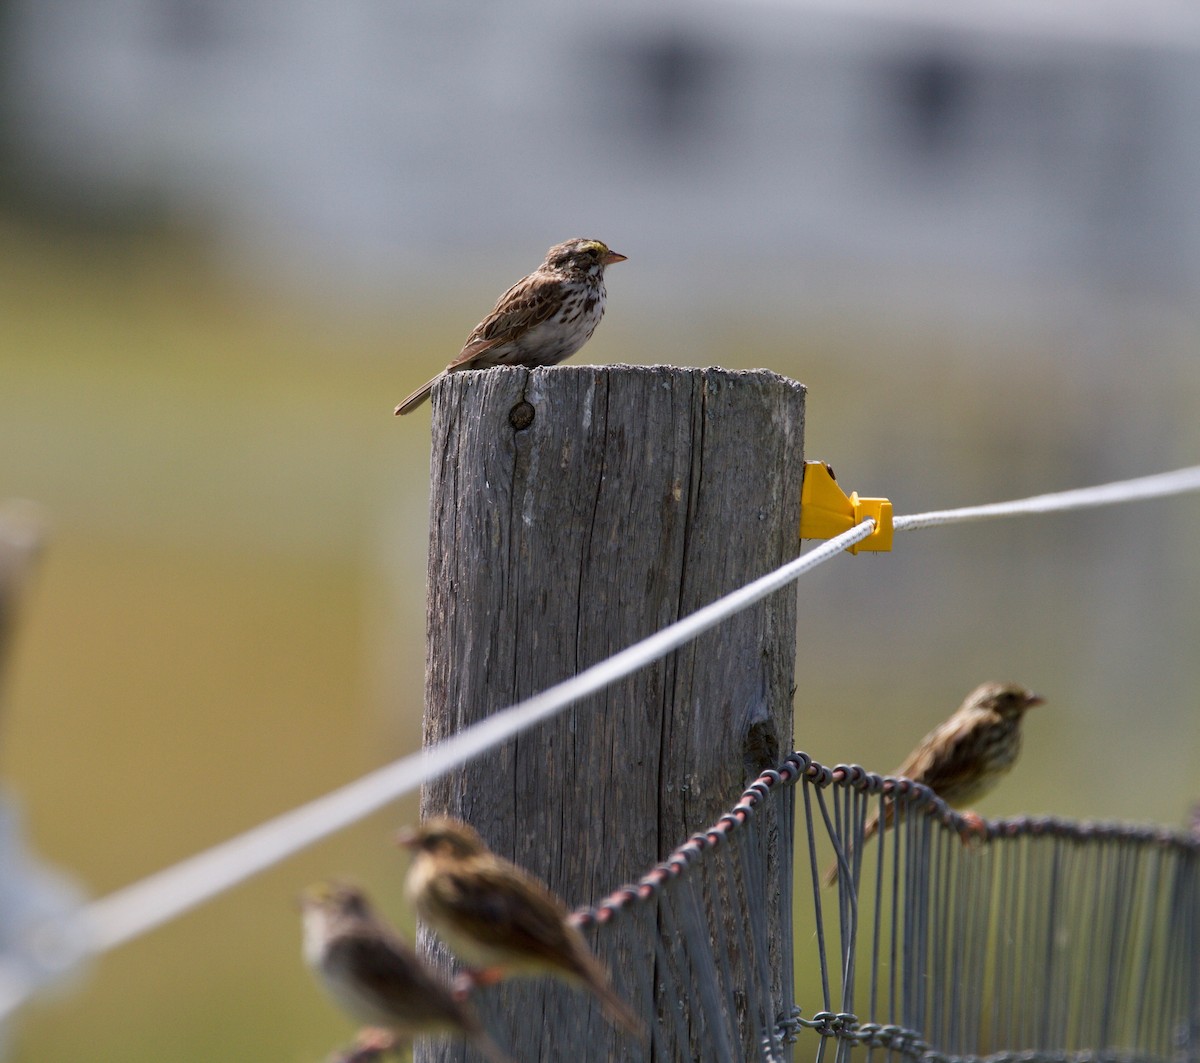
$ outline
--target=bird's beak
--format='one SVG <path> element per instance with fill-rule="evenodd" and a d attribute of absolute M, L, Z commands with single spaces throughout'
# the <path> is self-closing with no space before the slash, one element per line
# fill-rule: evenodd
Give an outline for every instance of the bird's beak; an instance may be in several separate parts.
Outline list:
<path fill-rule="evenodd" d="M 397 845 L 408 849 L 412 849 L 416 847 L 418 840 L 416 831 L 410 827 L 405 827 L 398 830 L 394 836 L 394 840 Z"/>
<path fill-rule="evenodd" d="M 606 266 L 627 260 L 627 256 L 621 254 L 611 250 L 610 249 L 602 259 L 602 265 Z"/>
<path fill-rule="evenodd" d="M 1042 704 L 1045 702 L 1045 698 L 1035 693 L 1029 693 L 1025 699 L 1026 709 L 1031 708 Z"/>

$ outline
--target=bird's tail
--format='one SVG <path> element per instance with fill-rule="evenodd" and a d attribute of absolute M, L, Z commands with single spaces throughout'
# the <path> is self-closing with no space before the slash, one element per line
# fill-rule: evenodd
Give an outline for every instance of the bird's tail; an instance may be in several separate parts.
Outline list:
<path fill-rule="evenodd" d="M 601 1002 L 602 1008 L 609 1021 L 637 1039 L 645 1037 L 645 1026 L 640 1018 L 630 1005 L 617 994 L 610 984 L 606 982 L 602 988 L 596 986 L 596 992 Z"/>
<path fill-rule="evenodd" d="M 581 973 L 587 986 L 599 1000 L 605 1015 L 611 1023 L 636 1038 L 645 1038 L 646 1028 L 640 1017 L 628 1003 L 618 995 L 613 987 L 607 972 L 598 960 L 588 964 L 585 970 Z"/>
<path fill-rule="evenodd" d="M 407 397 L 395 407 L 395 415 L 407 414 L 421 405 L 429 398 L 433 385 L 439 380 L 442 374 L 437 375 Z"/>
<path fill-rule="evenodd" d="M 491 1063 L 515 1063 L 512 1059 L 504 1053 L 488 1034 L 479 1031 L 472 1040 L 472 1044 Z"/>
<path fill-rule="evenodd" d="M 838 882 L 841 859 L 840 856 L 828 869 L 823 878 L 823 885 L 828 888 Z M 872 815 L 864 825 L 861 841 L 864 845 L 877 832 L 879 824 L 878 815 Z M 851 844 L 846 843 L 844 858 L 848 865 L 854 851 Z M 890 802 L 887 808 L 887 814 L 885 828 L 891 825 L 892 816 Z"/>

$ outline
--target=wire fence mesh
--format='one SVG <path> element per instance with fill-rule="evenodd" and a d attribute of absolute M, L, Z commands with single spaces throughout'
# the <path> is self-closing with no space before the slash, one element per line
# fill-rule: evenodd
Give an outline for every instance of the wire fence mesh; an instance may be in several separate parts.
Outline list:
<path fill-rule="evenodd" d="M 982 834 L 923 786 L 845 766 L 829 770 L 796 751 L 777 770 L 761 776 L 729 814 L 687 842 L 643 879 L 575 916 L 585 926 L 611 923 L 639 906 L 654 905 L 657 931 L 644 945 L 645 969 L 653 969 L 657 1008 L 650 1040 L 621 1056 L 631 1060 L 914 1060 L 922 1063 L 1110 1061 L 1191 1061 L 1200 1057 L 1200 843 L 1189 833 L 1107 823 L 1073 823 L 1040 816 L 988 821 Z M 794 831 L 794 955 L 800 998 L 793 1001 L 793 972 L 773 969 L 767 927 L 766 848 Z M 894 827 L 859 845 L 868 816 L 895 801 Z M 574 1043 L 569 1019 L 554 1040 L 557 1052 L 587 1058 L 587 1043 Z M 638 996 L 640 978 L 627 964 L 616 971 L 618 988 Z M 845 862 L 836 887 L 823 885 L 821 871 L 833 854 Z"/>

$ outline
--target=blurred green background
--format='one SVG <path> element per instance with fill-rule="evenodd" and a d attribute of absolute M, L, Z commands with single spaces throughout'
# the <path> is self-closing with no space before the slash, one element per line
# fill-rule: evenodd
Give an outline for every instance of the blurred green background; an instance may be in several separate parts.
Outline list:
<path fill-rule="evenodd" d="M 44 506 L 52 534 L 29 594 L 0 712 L 0 777 L 21 802 L 35 849 L 98 897 L 418 747 L 422 693 L 428 414 L 393 419 L 392 404 L 445 363 L 503 287 L 534 266 L 549 242 L 577 233 L 601 238 L 630 257 L 609 275 L 609 316 L 580 360 L 767 366 L 809 385 L 807 455 L 832 462 L 845 489 L 891 497 L 898 513 L 999 500 L 1194 464 L 1200 451 L 1200 373 L 1189 228 L 1129 223 L 1130 257 L 1102 212 L 1077 220 L 1087 263 L 1037 254 L 988 257 L 1005 238 L 1005 218 L 1042 217 L 1048 203 L 1014 198 L 1006 215 L 939 221 L 924 190 L 883 172 L 886 193 L 784 173 L 775 199 L 725 171 L 715 136 L 672 127 L 685 177 L 655 174 L 648 152 L 616 137 L 604 167 L 579 189 L 545 189 L 534 175 L 553 138 L 458 191 L 464 220 L 441 213 L 421 229 L 381 223 L 378 246 L 352 257 L 344 239 L 362 217 L 267 217 L 269 196 L 252 212 L 215 178 L 202 198 L 178 192 L 185 165 L 164 172 L 118 143 L 110 156 L 82 137 L 68 166 L 13 117 L 10 95 L 4 141 L 9 171 L 0 226 L 0 493 Z M 1085 513 L 905 534 L 891 556 L 844 557 L 801 583 L 796 744 L 821 760 L 888 770 L 981 679 L 1015 678 L 1048 701 L 1028 722 L 1022 763 L 980 811 L 1181 822 L 1200 790 L 1200 563 L 1195 559 L 1200 500 L 1190 497 Z M 402 923 L 400 863 L 385 841 L 415 810 L 411 801 L 377 815 L 179 921 L 97 961 L 65 992 L 33 1003 L 13 1025 L 10 1060 L 320 1060 L 351 1028 L 319 995 L 301 964 L 294 895 L 311 880 L 336 873 L 359 878 Z M 358 159 L 306 187 L 312 203 L 354 207 Z M 736 84 L 715 95 L 667 55 L 671 106 L 739 98 Z M 209 121 L 176 127 L 171 144 L 209 161 L 215 130 L 246 115 L 216 111 Z M 443 192 L 398 166 L 402 179 L 376 191 L 419 210 Z M 305 118 L 334 90 L 320 77 L 294 105 Z M 869 242 L 876 217 L 902 216 L 910 227 Z M 1155 144 L 1133 143 L 1129 157 L 1161 173 Z M 944 254 L 899 238 L 907 231 L 938 234 Z M 363 91 L 351 115 L 400 97 Z M 1002 171 L 974 158 L 978 187 Z M 49 130 L 52 117 L 30 107 L 24 121 Z M 455 158 L 425 163 L 451 180 Z M 454 45 L 458 28 L 438 25 L 437 41 Z M 197 19 L 205 6 L 182 3 L 176 16 Z M 384 108 L 394 138 L 409 128 Z M 259 128 L 265 154 L 279 124 Z M 811 97 L 789 83 L 784 103 Z M 704 187 L 702 158 L 720 178 Z M 836 34 L 822 56 L 836 66 Z M 250 159 L 261 141 L 239 139 Z"/>
<path fill-rule="evenodd" d="M 397 423 L 389 413 L 397 334 L 414 343 L 453 341 L 384 314 L 365 327 L 307 319 L 303 307 L 254 296 L 223 280 L 184 243 L 160 236 L 125 237 L 39 229 L 8 222 L 4 244 L 0 478 L 6 493 L 38 500 L 50 518 L 51 539 L 31 590 L 7 688 L 1 747 L 6 784 L 21 797 L 39 851 L 100 895 L 344 782 L 418 744 L 423 662 L 423 580 L 427 454 L 419 425 Z M 295 893 L 322 874 L 395 872 L 385 841 L 390 825 L 411 815 L 411 805 L 378 818 L 97 965 L 64 1000 L 33 1006 L 20 1024 L 12 1058 L 316 1058 L 345 1034 L 345 1024 L 317 998 L 299 959 Z"/>

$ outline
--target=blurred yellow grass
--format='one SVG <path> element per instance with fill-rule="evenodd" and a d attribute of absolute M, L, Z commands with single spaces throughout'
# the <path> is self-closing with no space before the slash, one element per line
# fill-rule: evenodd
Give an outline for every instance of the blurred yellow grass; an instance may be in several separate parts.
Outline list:
<path fill-rule="evenodd" d="M 30 594 L 0 723 L 3 780 L 22 799 L 35 848 L 98 896 L 345 782 L 419 744 L 425 513 L 399 500 L 421 497 L 427 475 L 426 425 L 403 426 L 390 416 L 394 396 L 408 386 L 398 333 L 418 347 L 417 329 L 323 328 L 217 279 L 188 251 L 164 241 L 111 240 L 91 244 L 20 231 L 0 256 L 0 315 L 6 323 L 0 365 L 0 493 L 35 498 L 49 511 L 53 534 Z M 293 895 L 311 879 L 336 873 L 375 881 L 386 906 L 390 886 L 398 902 L 401 864 L 386 842 L 391 829 L 414 814 L 409 800 L 175 924 L 100 961 L 66 998 L 37 1003 L 18 1019 L 11 1060 L 81 1059 L 182 1060 L 229 1058 L 315 1059 L 347 1035 L 348 1025 L 320 998 L 301 965 Z M 391 580 L 412 582 L 411 608 L 394 609 Z"/>

